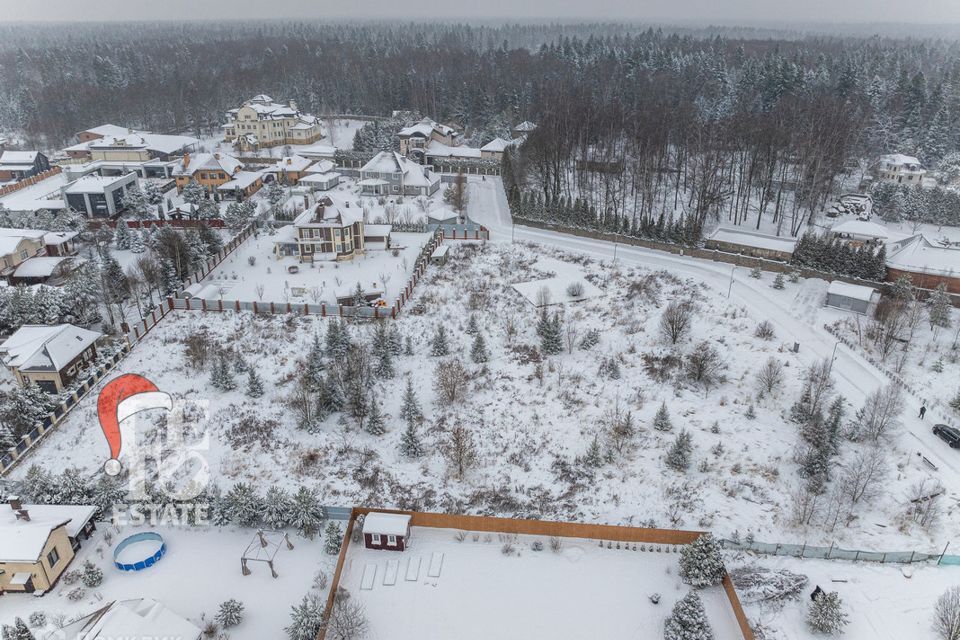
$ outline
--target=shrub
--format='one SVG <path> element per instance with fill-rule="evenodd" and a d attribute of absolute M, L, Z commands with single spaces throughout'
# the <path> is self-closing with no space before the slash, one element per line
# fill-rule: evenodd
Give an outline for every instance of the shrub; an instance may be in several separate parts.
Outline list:
<path fill-rule="evenodd" d="M 229 628 L 238 625 L 243 620 L 244 606 L 241 602 L 234 599 L 228 599 L 219 605 L 219 609 L 216 615 L 215 620 L 225 628 Z"/>
<path fill-rule="evenodd" d="M 756 337 L 766 340 L 772 340 L 775 336 L 775 330 L 771 322 L 767 320 L 762 320 L 757 326 L 755 332 Z"/>
<path fill-rule="evenodd" d="M 567 295 L 572 298 L 581 298 L 584 294 L 584 286 L 582 282 L 578 281 L 570 283 L 567 287 L 566 290 Z"/>

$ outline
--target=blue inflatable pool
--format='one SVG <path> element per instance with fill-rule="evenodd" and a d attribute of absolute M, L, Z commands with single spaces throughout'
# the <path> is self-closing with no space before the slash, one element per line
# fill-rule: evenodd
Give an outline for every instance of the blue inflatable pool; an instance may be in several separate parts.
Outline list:
<path fill-rule="evenodd" d="M 116 567 L 122 571 L 139 571 L 151 567 L 165 555 L 166 549 L 163 537 L 155 532 L 144 532 L 129 536 L 120 542 L 114 550 L 113 559 Z"/>

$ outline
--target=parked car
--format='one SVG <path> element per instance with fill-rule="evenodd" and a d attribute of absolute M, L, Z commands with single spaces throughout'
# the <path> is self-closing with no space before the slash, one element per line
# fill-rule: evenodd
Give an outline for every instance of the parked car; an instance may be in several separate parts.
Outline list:
<path fill-rule="evenodd" d="M 944 424 L 937 424 L 932 428 L 933 433 L 946 442 L 951 448 L 960 449 L 960 431 L 954 428 Z"/>

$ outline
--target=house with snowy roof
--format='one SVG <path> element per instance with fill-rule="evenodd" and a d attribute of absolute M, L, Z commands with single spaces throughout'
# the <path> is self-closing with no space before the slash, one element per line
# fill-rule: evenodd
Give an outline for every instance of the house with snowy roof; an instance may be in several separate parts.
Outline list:
<path fill-rule="evenodd" d="M 46 636 L 44 640 L 161 640 L 199 640 L 203 631 L 188 620 L 177 614 L 163 604 L 149 597 L 112 602 L 88 615 L 68 624 Z"/>
<path fill-rule="evenodd" d="M 704 244 L 705 248 L 731 253 L 740 254 L 758 258 L 786 261 L 791 259 L 797 242 L 796 238 L 781 237 L 733 227 L 719 227 L 706 238 Z"/>
<path fill-rule="evenodd" d="M 888 244 L 886 263 L 887 267 L 887 281 L 893 282 L 902 276 L 909 276 L 915 286 L 928 289 L 934 289 L 942 283 L 946 284 L 947 292 L 960 294 L 960 246 L 931 242 L 922 235 L 916 235 L 897 249 Z"/>
<path fill-rule="evenodd" d="M 122 136 L 131 133 L 147 133 L 127 127 L 111 124 L 105 124 L 81 131 L 76 134 L 77 141 L 81 143 L 88 142 L 110 136 Z"/>
<path fill-rule="evenodd" d="M 18 383 L 23 385 L 31 381 L 48 393 L 58 393 L 66 387 L 86 368 L 96 360 L 98 342 L 104 334 L 68 324 L 53 325 L 23 325 L 0 345 L 0 360 L 13 374 Z"/>
<path fill-rule="evenodd" d="M 536 129 L 537 125 L 529 121 L 524 121 L 514 126 L 511 133 L 515 139 L 524 137 Z"/>
<path fill-rule="evenodd" d="M 293 224 L 282 228 L 276 233 L 274 251 L 277 256 L 294 256 L 302 262 L 349 259 L 365 251 L 365 232 L 362 209 L 351 207 L 349 202 L 336 202 L 328 195 L 319 199 L 314 207 L 306 209 L 294 220 Z"/>
<path fill-rule="evenodd" d="M 5 278 L 9 277 L 20 264 L 34 257 L 45 255 L 46 251 L 43 237 L 45 232 L 27 229 L 0 229 L 0 277 Z"/>
<path fill-rule="evenodd" d="M 428 168 L 413 161 L 396 152 L 381 151 L 360 169 L 360 179 L 358 183 L 362 195 L 378 196 L 395 195 L 431 195 L 439 189 L 440 178 Z"/>
<path fill-rule="evenodd" d="M 152 161 L 164 161 L 194 150 L 200 141 L 192 136 L 158 134 L 108 125 L 104 125 L 78 134 L 78 143 L 64 148 L 63 152 L 71 159 L 84 162 L 91 161 L 141 163 Z"/>
<path fill-rule="evenodd" d="M 74 210 L 83 213 L 90 218 L 113 218 L 125 209 L 124 199 L 128 191 L 132 189 L 138 185 L 138 175 L 132 171 L 122 175 L 104 176 L 93 174 L 85 175 L 64 185 L 61 189 L 62 199 Z"/>
<path fill-rule="evenodd" d="M 513 140 L 508 140 L 498 137 L 492 140 L 480 148 L 482 158 L 500 160 L 508 147 L 513 146 L 514 142 Z"/>
<path fill-rule="evenodd" d="M 224 184 L 234 179 L 235 175 L 242 170 L 243 166 L 239 160 L 228 154 L 216 152 L 210 153 L 185 154 L 173 172 L 178 191 L 182 192 L 183 188 L 191 181 L 198 183 L 208 191 L 212 191 Z"/>
<path fill-rule="evenodd" d="M 400 154 L 420 163 L 426 162 L 426 149 L 433 141 L 447 147 L 454 147 L 459 145 L 461 140 L 461 133 L 451 126 L 438 123 L 429 118 L 424 118 L 419 121 L 404 127 L 398 133 Z"/>
<path fill-rule="evenodd" d="M 44 172 L 51 168 L 47 156 L 38 151 L 3 151 L 0 155 L 0 182 L 18 181 Z"/>
<path fill-rule="evenodd" d="M 283 145 L 305 145 L 314 143 L 324 137 L 320 119 L 315 116 L 300 111 L 296 103 L 291 100 L 285 104 L 277 103 L 269 95 L 259 94 L 226 114 L 226 122 L 223 126 L 225 141 L 234 143 L 242 150 L 252 150 Z"/>
<path fill-rule="evenodd" d="M 88 539 L 95 529 L 93 519 L 97 507 L 90 505 L 39 505 L 23 504 L 17 496 L 7 498 L 7 508 L 0 507 L 0 593 L 9 592 L 41 593 L 47 591 L 54 585 L 73 559 L 82 542 Z"/>
<path fill-rule="evenodd" d="M 303 176 L 305 176 L 309 168 L 316 162 L 316 158 L 309 158 L 295 154 L 291 156 L 285 156 L 281 158 L 275 163 L 264 169 L 264 173 L 272 176 L 283 184 L 296 185 Z"/>
<path fill-rule="evenodd" d="M 895 153 L 880 156 L 874 168 L 874 173 L 879 180 L 887 182 L 893 182 L 910 186 L 922 184 L 923 178 L 926 172 L 921 163 L 916 157 Z"/>
<path fill-rule="evenodd" d="M 42 240 L 44 247 L 43 252 L 34 250 L 33 255 L 62 256 L 76 255 L 77 251 L 75 244 L 75 240 L 79 233 L 67 231 L 48 231 L 32 229 L 8 228 L 0 228 L 0 238 L 20 238 L 24 237 L 35 240 L 38 238 Z M 3 271 L 7 268 L 3 261 L 4 255 L 0 255 L 0 276 L 5 275 Z"/>

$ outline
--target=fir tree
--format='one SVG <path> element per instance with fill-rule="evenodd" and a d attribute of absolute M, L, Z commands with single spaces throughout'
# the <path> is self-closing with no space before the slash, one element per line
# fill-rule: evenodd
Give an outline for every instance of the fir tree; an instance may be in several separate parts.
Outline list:
<path fill-rule="evenodd" d="M 315 390 L 319 388 L 323 382 L 323 376 L 325 367 L 324 360 L 324 348 L 319 331 L 314 333 L 313 341 L 308 352 L 306 365 L 304 375 L 308 385 L 311 389 Z"/>
<path fill-rule="evenodd" d="M 291 622 L 284 630 L 288 636 L 289 640 L 315 640 L 324 626 L 324 614 L 326 606 L 326 601 L 321 599 L 319 595 L 312 593 L 304 596 L 300 604 L 292 607 Z"/>
<path fill-rule="evenodd" d="M 260 398 L 264 392 L 263 383 L 260 377 L 256 372 L 254 368 L 250 367 L 248 371 L 248 377 L 246 391 L 246 396 L 253 398 Z"/>
<path fill-rule="evenodd" d="M 264 498 L 263 521 L 265 525 L 273 529 L 282 529 L 290 525 L 291 512 L 293 511 L 292 500 L 290 496 L 283 488 L 275 486 L 271 486 L 267 491 Z"/>
<path fill-rule="evenodd" d="M 541 335 L 541 351 L 547 355 L 555 355 L 559 354 L 563 351 L 562 330 L 562 320 L 558 312 L 555 312 L 552 318 L 546 324 Z"/>
<path fill-rule="evenodd" d="M 673 428 L 665 401 L 664 401 L 654 417 L 653 426 L 656 429 L 660 431 L 669 431 Z"/>
<path fill-rule="evenodd" d="M 431 344 L 431 356 L 436 357 L 443 357 L 449 355 L 449 348 L 446 335 L 446 332 L 442 324 L 437 329 Z"/>
<path fill-rule="evenodd" d="M 335 412 L 342 410 L 343 404 L 343 400 L 339 386 L 331 374 L 327 374 L 323 379 L 320 387 L 317 392 L 316 403 L 319 419 L 323 419 Z"/>
<path fill-rule="evenodd" d="M 250 485 L 238 481 L 225 496 L 225 505 L 228 512 L 230 521 L 237 526 L 250 527 L 257 525 L 262 520 L 264 508 L 263 500 Z"/>
<path fill-rule="evenodd" d="M 99 567 L 89 560 L 84 562 L 81 573 L 81 580 L 86 587 L 91 588 L 99 587 L 103 580 L 104 576 L 102 571 Z"/>
<path fill-rule="evenodd" d="M 759 265 L 753 267 L 750 271 L 750 277 L 757 279 L 760 279 L 762 276 L 762 271 Z"/>
<path fill-rule="evenodd" d="M 404 342 L 404 356 L 412 356 L 415 354 L 414 351 L 412 339 L 410 336 L 406 336 Z"/>
<path fill-rule="evenodd" d="M 372 397 L 369 412 L 365 425 L 366 431 L 372 435 L 379 436 L 385 434 L 384 418 L 381 412 L 379 404 L 376 399 Z"/>
<path fill-rule="evenodd" d="M 590 444 L 584 457 L 584 462 L 588 467 L 595 468 L 602 466 L 603 462 L 602 452 L 598 437 L 595 435 Z"/>
<path fill-rule="evenodd" d="M 199 235 L 207 247 L 207 252 L 210 256 L 218 254 L 223 248 L 223 242 L 220 234 L 206 223 L 201 223 L 198 228 Z"/>
<path fill-rule="evenodd" d="M 341 547 L 343 534 L 339 525 L 336 521 L 330 520 L 327 525 L 324 532 L 325 544 L 324 548 L 326 553 L 330 555 L 335 555 L 339 553 Z"/>
<path fill-rule="evenodd" d="M 719 545 L 710 533 L 703 533 L 693 542 L 682 548 L 679 562 L 680 568 L 679 574 L 685 583 L 697 588 L 719 585 L 726 573 Z"/>
<path fill-rule="evenodd" d="M 407 426 L 401 437 L 400 446 L 400 450 L 403 455 L 409 458 L 415 459 L 423 456 L 423 448 L 417 433 L 416 422 L 412 417 L 407 419 Z"/>
<path fill-rule="evenodd" d="M 2 631 L 3 635 L 3 640 L 37 640 L 21 617 L 16 617 L 13 625 L 3 625 Z"/>
<path fill-rule="evenodd" d="M 238 625 L 243 621 L 244 605 L 236 599 L 228 599 L 220 604 L 215 619 L 223 628 L 230 628 Z"/>
<path fill-rule="evenodd" d="M 160 275 L 164 294 L 171 295 L 178 291 L 182 284 L 173 261 L 165 257 L 160 259 Z"/>
<path fill-rule="evenodd" d="M 301 486 L 292 498 L 289 517 L 289 525 L 296 528 L 300 535 L 312 539 L 318 533 L 323 520 L 323 510 L 316 490 Z"/>
<path fill-rule="evenodd" d="M 232 390 L 236 388 L 236 383 L 233 372 L 229 364 L 226 354 L 221 352 L 218 356 L 214 363 L 211 378 L 211 383 L 214 388 L 224 392 Z"/>
<path fill-rule="evenodd" d="M 843 611 L 842 602 L 837 592 L 822 592 L 813 600 L 809 606 L 806 619 L 808 626 L 817 633 L 834 634 L 841 632 L 849 622 L 847 614 Z"/>
<path fill-rule="evenodd" d="M 206 193 L 202 185 L 191 179 L 184 188 L 181 194 L 184 202 L 188 204 L 197 205 L 205 199 Z"/>
<path fill-rule="evenodd" d="M 696 591 L 691 591 L 677 603 L 666 621 L 664 629 L 664 640 L 713 640 L 714 635 L 701 599 Z"/>
<path fill-rule="evenodd" d="M 384 322 L 377 324 L 373 341 L 373 353 L 377 360 L 375 367 L 377 375 L 383 378 L 392 378 L 395 373 L 393 362 L 393 351 L 388 330 Z"/>
<path fill-rule="evenodd" d="M 778 272 L 775 277 L 772 286 L 774 289 L 781 290 L 785 288 L 784 278 L 783 274 Z"/>
<path fill-rule="evenodd" d="M 131 247 L 132 235 L 136 235 L 131 233 L 126 221 L 122 219 L 118 222 L 114 236 L 114 241 L 115 245 L 118 250 L 129 250 Z"/>
<path fill-rule="evenodd" d="M 423 415 L 411 378 L 408 376 L 406 387 L 404 392 L 400 414 L 401 418 L 406 421 L 418 421 L 422 419 Z"/>
<path fill-rule="evenodd" d="M 586 331 L 580 342 L 580 348 L 584 350 L 590 350 L 600 342 L 600 334 L 599 330 L 594 328 Z"/>
<path fill-rule="evenodd" d="M 948 328 L 951 326 L 951 302 L 946 290 L 946 282 L 941 282 L 930 296 L 929 303 L 929 319 L 931 330 L 935 327 Z"/>
<path fill-rule="evenodd" d="M 693 449 L 691 435 L 684 429 L 679 432 L 667 453 L 666 458 L 666 464 L 673 469 L 679 471 L 686 471 L 689 467 L 691 462 L 690 457 Z"/>
<path fill-rule="evenodd" d="M 473 336 L 478 334 L 479 329 L 476 317 L 474 314 L 470 314 L 468 321 L 468 324 L 466 329 L 466 333 Z"/>
<path fill-rule="evenodd" d="M 475 334 L 471 350 L 471 359 L 476 363 L 484 363 L 488 361 L 489 355 L 483 335 L 479 332 Z"/>
<path fill-rule="evenodd" d="M 134 254 L 142 254 L 145 250 L 145 246 L 142 234 L 135 232 L 131 234 L 130 246 L 129 247 L 130 251 Z"/>

